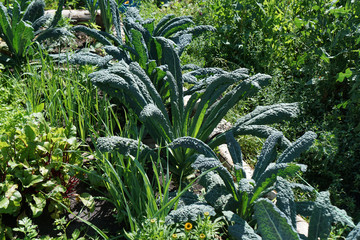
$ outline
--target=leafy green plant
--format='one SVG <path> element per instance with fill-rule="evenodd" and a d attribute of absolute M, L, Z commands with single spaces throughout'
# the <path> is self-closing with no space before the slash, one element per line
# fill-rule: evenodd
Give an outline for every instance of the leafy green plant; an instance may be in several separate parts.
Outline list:
<path fill-rule="evenodd" d="M 83 240 L 86 238 L 84 237 L 80 237 L 81 232 L 79 229 L 75 229 L 71 235 L 71 238 L 67 237 L 66 232 L 66 226 L 67 222 L 64 217 L 59 219 L 56 219 L 53 224 L 54 225 L 54 229 L 55 231 L 59 231 L 56 237 L 52 237 L 48 235 L 46 236 L 40 236 L 40 235 L 37 229 L 38 227 L 30 218 L 26 217 L 24 217 L 18 221 L 18 227 L 12 228 L 13 232 L 17 232 L 16 234 L 14 233 L 16 237 L 16 239 L 29 240 L 36 240 L 40 239 L 47 240 Z"/>
<path fill-rule="evenodd" d="M 268 88 L 253 99 L 249 105 L 253 104 L 258 105 L 297 101 L 303 103 L 301 118 L 287 127 L 282 129 L 287 136 L 296 136 L 300 132 L 311 130 L 318 132 L 330 132 L 334 135 L 331 148 L 337 151 L 321 154 L 323 148 L 329 148 L 326 140 L 319 142 L 319 151 L 309 153 L 302 160 L 309 168 L 305 175 L 308 181 L 322 190 L 330 189 L 333 203 L 344 209 L 358 220 L 360 219 L 358 208 L 360 196 L 358 191 L 352 191 L 359 188 L 354 186 L 354 179 L 358 179 L 359 172 L 352 169 L 358 158 L 359 147 L 353 145 L 359 142 L 357 129 L 358 123 L 357 119 L 359 102 L 353 93 L 358 92 L 359 87 L 356 72 L 359 64 L 359 19 L 357 15 L 360 5 L 355 1 L 331 1 L 325 0 L 300 2 L 295 0 L 271 1 L 254 1 L 211 0 L 197 2 L 203 5 L 201 17 L 195 17 L 195 22 L 199 24 L 209 21 L 218 30 L 207 41 L 202 53 L 205 58 L 207 66 L 225 66 L 231 69 L 239 65 L 252 69 L 256 72 L 262 72 L 272 75 L 274 79 Z M 319 175 L 318 168 L 324 173 Z"/>
<path fill-rule="evenodd" d="M 139 118 L 145 124 L 145 129 L 156 142 L 160 143 L 171 144 L 170 161 L 170 170 L 178 176 L 189 176 L 193 171 L 190 166 L 195 159 L 189 158 L 194 154 L 194 150 L 185 150 L 181 147 L 189 143 L 199 142 L 199 151 L 208 151 L 225 142 L 225 134 L 221 134 L 215 137 L 209 142 L 209 146 L 204 147 L 200 142 L 205 142 L 229 109 L 241 99 L 257 92 L 271 77 L 267 75 L 259 74 L 249 77 L 246 69 L 239 69 L 230 73 L 214 69 L 198 69 L 183 76 L 193 77 L 219 71 L 223 73 L 207 77 L 195 83 L 193 87 L 184 93 L 183 88 L 183 77 L 181 72 L 179 60 L 174 49 L 169 45 L 167 49 L 172 53 L 173 65 L 162 75 L 164 81 L 168 82 L 170 91 L 169 103 L 164 102 L 144 70 L 136 63 L 127 64 L 122 62 L 115 66 L 91 74 L 92 82 L 102 90 L 124 102 Z M 232 129 L 235 135 L 253 134 L 262 137 L 267 137 L 275 129 L 263 125 L 274 123 L 295 116 L 297 112 L 297 104 L 279 104 L 265 107 L 259 107 L 253 112 L 239 119 Z M 236 85 L 237 81 L 241 82 L 217 101 L 229 86 Z M 185 107 L 183 98 L 186 94 L 190 95 L 190 99 Z M 111 137 L 111 146 L 117 144 L 115 139 Z M 125 142 L 122 138 L 118 144 L 122 146 Z M 193 109 L 197 101 L 199 107 Z M 100 142 L 106 144 L 106 138 Z M 169 113 L 166 108 L 170 108 Z M 107 148 L 109 144 L 103 147 Z"/>
<path fill-rule="evenodd" d="M 164 167 L 160 157 L 152 150 L 138 140 L 131 140 L 124 138 L 115 136 L 109 139 L 98 138 L 97 165 L 100 172 L 96 173 L 92 171 L 87 174 L 103 182 L 108 193 L 104 196 L 116 207 L 118 221 L 122 223 L 124 232 L 130 230 L 133 234 L 137 233 L 146 234 L 154 233 L 154 227 L 145 231 L 146 225 L 154 225 L 142 219 L 157 219 L 160 225 L 171 210 L 178 203 L 191 187 L 195 180 L 191 181 L 189 184 L 179 188 L 175 195 L 170 193 L 171 190 L 172 176 L 167 165 Z M 119 146 L 119 142 L 125 143 L 123 146 Z M 157 229 L 156 231 L 164 231 L 167 229 Z"/>
<path fill-rule="evenodd" d="M 61 17 L 61 12 L 64 2 L 60 0 L 57 11 L 53 19 L 50 23 L 47 28 L 44 29 L 45 25 L 50 18 L 50 15 L 44 15 L 45 2 L 41 0 L 33 0 L 27 7 L 23 13 L 18 1 L 14 1 L 12 9 L 6 7 L 0 2 L 0 36 L 5 42 L 8 48 L 6 51 L 2 51 L 0 57 L 0 62 L 6 66 L 15 66 L 20 67 L 25 62 L 27 58 L 32 58 L 36 52 L 33 46 L 35 42 L 40 42 L 49 38 L 56 38 L 62 35 L 70 34 L 68 31 L 62 28 L 56 28 L 56 26 Z"/>
<path fill-rule="evenodd" d="M 54 218 L 58 217 L 62 212 L 63 208 L 56 202 L 49 199 L 51 197 L 67 205 L 70 204 L 69 198 L 74 190 L 74 187 L 78 181 L 76 172 L 71 170 L 67 164 L 82 166 L 82 159 L 78 148 L 80 144 L 76 141 L 75 130 L 71 125 L 66 128 L 58 128 L 50 127 L 45 121 L 44 117 L 40 114 L 33 114 L 25 123 L 18 128 L 6 132 L 0 135 L 0 141 L 1 148 L 0 155 L 0 177 L 1 181 L 0 186 L 0 213 L 16 216 L 20 214 L 26 214 L 35 217 L 40 216 L 46 207 Z"/>
<path fill-rule="evenodd" d="M 166 38 L 177 44 L 177 52 L 180 56 L 187 45 L 191 42 L 192 38 L 199 35 L 205 31 L 214 31 L 213 27 L 206 25 L 191 27 L 194 23 L 189 16 L 176 17 L 172 14 L 168 15 L 161 19 L 157 25 L 155 25 L 154 19 L 149 19 L 143 20 L 139 14 L 139 11 L 135 8 L 129 8 L 125 15 L 123 33 L 120 21 L 120 16 L 115 1 L 109 1 L 115 14 L 113 14 L 113 20 L 116 34 L 113 35 L 108 33 L 82 26 L 74 26 L 73 31 L 81 31 L 96 39 L 99 42 L 105 45 L 104 49 L 109 55 L 104 57 L 100 57 L 95 54 L 81 52 L 72 56 L 69 60 L 79 64 L 91 64 L 103 67 L 107 66 L 112 57 L 118 60 L 123 60 L 129 63 L 132 61 L 137 61 L 143 69 L 151 73 L 154 65 L 159 66 L 167 63 L 167 59 L 164 56 L 161 50 L 161 45 L 165 44 L 162 37 Z"/>
<path fill-rule="evenodd" d="M 222 217 L 212 220 L 208 212 L 204 212 L 202 215 L 198 215 L 197 220 L 191 223 L 189 222 L 180 223 L 171 225 L 167 224 L 163 221 L 159 221 L 158 219 L 146 219 L 142 225 L 141 229 L 136 232 L 126 234 L 127 238 L 131 240 L 140 239 L 164 239 L 162 240 L 169 239 L 214 239 L 220 236 L 219 229 L 223 226 Z"/>
<path fill-rule="evenodd" d="M 283 178 L 295 175 L 299 171 L 306 171 L 306 166 L 292 162 L 304 151 L 310 147 L 316 136 L 314 132 L 308 132 L 296 141 L 292 143 L 277 158 L 276 146 L 284 136 L 279 132 L 273 133 L 265 142 L 252 176 L 246 176 L 242 166 L 242 155 L 241 150 L 232 133 L 228 132 L 226 136 L 228 147 L 234 163 L 233 175 L 223 166 L 220 161 L 211 154 L 198 155 L 192 166 L 202 171 L 218 166 L 215 170 L 206 174 L 199 182 L 206 190 L 204 197 L 206 203 L 211 205 L 218 212 L 223 214 L 230 221 L 234 221 L 235 225 L 229 226 L 229 234 L 235 239 L 251 238 L 256 239 L 301 239 L 296 230 L 296 223 L 295 216 L 299 214 L 310 218 L 309 233 L 308 239 L 326 238 L 331 230 L 331 224 L 335 222 L 354 226 L 352 220 L 347 216 L 346 212 L 331 205 L 328 192 L 319 193 L 315 202 L 295 202 L 292 188 L 299 188 L 306 191 L 313 191 L 313 189 L 301 184 L 290 183 Z M 183 218 L 191 217 L 199 209 L 194 207 L 195 203 L 177 209 L 170 213 L 167 220 L 177 222 L 179 214 Z M 266 194 L 276 189 L 276 205 L 266 198 Z M 188 147 L 197 148 L 193 145 Z"/>
<path fill-rule="evenodd" d="M 36 231 L 37 226 L 33 224 L 31 219 L 27 217 L 24 218 L 20 220 L 19 221 L 18 227 L 13 229 L 13 231 L 22 233 L 24 236 L 24 240 L 36 239 L 34 238 L 36 238 L 38 234 L 37 229 Z"/>

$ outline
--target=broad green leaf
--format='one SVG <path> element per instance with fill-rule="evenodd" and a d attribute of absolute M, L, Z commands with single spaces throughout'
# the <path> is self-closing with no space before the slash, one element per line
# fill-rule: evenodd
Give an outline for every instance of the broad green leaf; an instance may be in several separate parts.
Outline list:
<path fill-rule="evenodd" d="M 27 49 L 31 44 L 34 38 L 34 31 L 32 26 L 25 22 L 21 20 L 13 29 L 14 35 L 12 42 L 16 55 L 20 57 L 25 57 L 26 51 Z"/>
<path fill-rule="evenodd" d="M 23 16 L 23 20 L 25 21 L 29 20 L 27 21 L 33 22 L 39 18 L 44 15 L 45 3 L 43 0 L 35 0 L 31 2 L 26 9 L 25 12 Z"/>
<path fill-rule="evenodd" d="M 21 17 L 21 13 L 20 4 L 16 1 L 15 0 L 13 4 L 12 15 L 12 28 L 14 29 L 19 22 Z"/>
<path fill-rule="evenodd" d="M 44 103 L 39 103 L 41 104 L 36 105 L 33 110 L 33 112 L 38 113 L 38 112 L 42 112 L 44 109 Z"/>
<path fill-rule="evenodd" d="M 20 210 L 21 206 L 22 197 L 19 191 L 17 190 L 18 186 L 17 184 L 14 184 L 6 182 L 7 187 L 9 183 L 10 185 L 10 186 L 6 191 L 4 195 L 0 196 L 0 213 L 14 214 L 15 213 L 19 210 Z"/>
<path fill-rule="evenodd" d="M 223 214 L 229 222 L 233 223 L 235 225 L 230 225 L 228 228 L 229 233 L 233 239 L 237 240 L 261 240 L 261 237 L 255 233 L 254 229 L 244 220 L 241 217 L 230 211 L 222 211 Z"/>
<path fill-rule="evenodd" d="M 73 31 L 78 31 L 83 32 L 91 37 L 95 38 L 98 41 L 104 45 L 112 45 L 110 41 L 106 39 L 103 35 L 100 34 L 100 31 L 86 27 L 81 25 L 78 25 L 72 28 Z"/>
<path fill-rule="evenodd" d="M 240 146 L 234 137 L 233 133 L 232 131 L 228 131 L 226 134 L 226 137 L 227 147 L 229 151 L 235 167 L 234 166 L 234 170 L 237 182 L 239 182 L 242 178 L 246 178 L 246 174 L 243 168 L 241 147 Z"/>
<path fill-rule="evenodd" d="M 258 74 L 254 76 L 247 79 L 243 81 L 237 86 L 229 92 L 221 99 L 212 105 L 210 109 L 207 112 L 205 116 L 206 124 L 203 124 L 200 130 L 201 135 L 199 139 L 203 139 L 210 135 L 213 130 L 221 120 L 234 105 L 239 101 L 246 96 L 250 96 L 254 94 L 261 89 L 262 84 L 260 85 L 256 79 L 261 79 L 265 82 L 271 78 L 269 75 Z"/>
<path fill-rule="evenodd" d="M 354 226 L 354 224 L 351 219 L 346 213 L 345 211 L 338 208 L 332 205 L 330 199 L 330 193 L 326 191 L 320 192 L 317 196 L 312 213 L 309 224 L 309 228 L 308 239 L 311 240 L 317 240 L 318 238 L 323 239 L 327 239 L 330 233 L 332 224 L 335 223 L 341 223 L 345 225 Z"/>
<path fill-rule="evenodd" d="M 0 141 L 0 149 L 7 147 L 11 147 L 10 146 L 7 142 L 4 142 Z"/>
<path fill-rule="evenodd" d="M 138 30 L 132 29 L 129 31 L 131 32 L 132 42 L 134 48 L 138 54 L 138 58 L 137 60 L 140 65 L 143 69 L 146 69 L 146 65 L 148 61 L 149 57 L 148 56 L 148 51 L 146 46 L 142 35 Z"/>
<path fill-rule="evenodd" d="M 163 65 L 167 64 L 169 70 L 175 79 L 178 87 L 179 93 L 180 96 L 183 96 L 183 83 L 181 67 L 179 56 L 177 54 L 174 48 L 174 44 L 171 40 L 161 37 L 156 37 L 155 40 L 160 44 L 162 48 L 162 52 L 161 63 L 157 64 Z M 183 101 L 180 97 L 180 101 L 178 104 L 180 106 L 184 106 Z"/>
<path fill-rule="evenodd" d="M 10 23 L 7 10 L 5 6 L 4 6 L 2 2 L 0 2 L 0 22 L 1 32 L 4 38 L 3 40 L 7 43 L 7 44 L 11 51 L 12 49 L 12 42 L 13 34 Z"/>
<path fill-rule="evenodd" d="M 299 112 L 299 108 L 298 103 L 280 103 L 282 104 L 277 104 L 266 106 L 257 106 L 254 111 L 240 118 L 235 124 L 235 126 L 248 125 L 260 125 L 277 123 L 286 120 L 293 118 L 297 116 Z"/>
<path fill-rule="evenodd" d="M 296 172 L 301 171 L 299 170 L 304 171 L 306 170 L 306 166 L 304 165 L 288 163 L 276 164 L 271 163 L 273 164 L 270 164 L 266 171 L 259 177 L 258 181 L 256 181 L 256 185 L 253 196 L 252 197 L 250 201 L 251 204 L 264 194 L 267 193 L 268 189 L 273 186 L 277 179 L 277 177 L 281 177 L 285 178 L 289 176 L 293 176 Z"/>
<path fill-rule="evenodd" d="M 121 19 L 117 3 L 113 0 L 109 0 L 110 8 L 112 17 L 112 21 L 115 29 L 117 38 L 120 40 L 122 39 L 121 22 L 120 24 Z"/>
<path fill-rule="evenodd" d="M 359 240 L 360 238 L 360 221 L 356 226 L 349 234 L 346 238 L 346 240 Z"/>
<path fill-rule="evenodd" d="M 62 10 L 64 6 L 65 2 L 65 0 L 59 0 L 58 3 L 58 7 L 56 13 L 55 11 L 55 15 L 51 23 L 50 24 L 49 28 L 53 28 L 57 25 L 59 21 L 62 17 Z"/>
<path fill-rule="evenodd" d="M 34 141 L 36 137 L 36 133 L 34 129 L 29 125 L 28 124 L 24 126 L 24 130 L 26 137 L 26 138 L 28 142 L 32 142 Z"/>
<path fill-rule="evenodd" d="M 55 195 L 59 193 L 65 193 L 66 191 L 66 187 L 61 185 L 57 184 L 52 190 L 50 193 L 50 195 Z"/>
<path fill-rule="evenodd" d="M 81 195 L 79 197 L 81 201 L 85 206 L 89 208 L 90 212 L 93 212 L 95 209 L 95 200 L 93 196 L 88 193 L 84 192 L 86 193 L 79 194 Z"/>
<path fill-rule="evenodd" d="M 175 16 L 174 14 L 169 14 L 165 16 L 164 16 L 159 22 L 156 26 L 154 30 L 153 35 L 156 36 L 159 30 L 167 23 L 172 19 L 176 17 Z"/>
<path fill-rule="evenodd" d="M 152 18 L 152 21 L 145 22 L 143 25 L 144 28 L 148 31 L 149 31 L 150 34 L 153 34 L 155 27 L 155 22 Z"/>
<path fill-rule="evenodd" d="M 168 38 L 175 33 L 186 29 L 191 25 L 195 23 L 188 17 L 184 16 L 182 17 L 174 18 L 170 24 L 166 24 L 168 25 L 163 29 L 162 29 L 160 33 L 158 33 L 158 36 L 162 36 Z"/>
<path fill-rule="evenodd" d="M 176 149 L 180 147 L 184 148 L 188 148 L 196 150 L 197 152 L 202 154 L 208 157 L 217 159 L 217 157 L 216 155 L 210 147 L 200 140 L 195 138 L 189 137 L 181 137 L 176 139 L 169 144 L 169 147 L 172 149 Z"/>
<path fill-rule="evenodd" d="M 254 206 L 255 212 L 254 216 L 257 221 L 259 232 L 264 240 L 300 240 L 299 236 L 294 228 L 291 224 L 291 221 L 287 218 L 285 214 L 280 211 L 270 200 L 266 199 L 260 199 L 256 201 Z"/>
<path fill-rule="evenodd" d="M 157 107 L 153 104 L 147 104 L 141 112 L 139 117 L 142 122 L 150 129 L 156 133 L 152 137 L 158 140 L 162 140 L 162 139 L 167 141 L 170 142 L 174 139 L 174 134 L 172 130 L 171 126 L 167 119 L 159 109 L 158 107 Z"/>
<path fill-rule="evenodd" d="M 34 185 L 43 181 L 43 176 L 39 175 L 34 175 L 30 173 L 26 172 L 24 172 L 24 176 L 25 175 L 20 181 L 22 181 L 23 185 L 24 188 L 28 188 Z"/>
<path fill-rule="evenodd" d="M 161 97 L 153 84 L 151 80 L 146 73 L 137 62 L 132 62 L 129 66 L 129 70 L 134 74 L 139 77 L 139 80 L 143 82 L 145 85 L 152 99 L 158 108 L 162 111 L 163 114 L 167 119 L 169 123 L 170 121 L 168 118 L 168 114 L 162 101 Z M 149 64 L 148 67 L 154 70 L 156 68 L 156 64 L 155 62 L 151 62 L 149 67 Z"/>
<path fill-rule="evenodd" d="M 222 179 L 225 184 L 227 189 L 234 197 L 237 202 L 237 198 L 236 191 L 236 187 L 233 180 L 232 176 L 229 172 L 222 164 L 219 160 L 219 159 L 212 157 L 206 157 L 203 155 L 198 155 L 198 156 L 194 162 L 191 166 L 195 169 L 204 172 L 212 168 L 216 167 L 215 171 L 217 171 L 219 175 Z"/>
<path fill-rule="evenodd" d="M 8 207 L 10 202 L 8 198 L 6 197 L 2 197 L 2 199 L 0 201 L 0 212 L 2 212 L 6 210 L 7 210 Z"/>
<path fill-rule="evenodd" d="M 298 139 L 281 154 L 277 161 L 277 163 L 286 163 L 294 161 L 295 159 L 296 158 L 300 156 L 300 154 L 307 150 L 310 147 L 317 136 L 314 132 L 308 131 L 303 136 Z"/>
<path fill-rule="evenodd" d="M 258 160 L 254 170 L 253 177 L 252 177 L 256 182 L 260 176 L 266 169 L 271 162 L 275 161 L 277 155 L 276 150 L 276 145 L 284 135 L 280 132 L 275 132 L 269 136 L 265 142 L 262 148 L 260 156 L 259 155 Z"/>
<path fill-rule="evenodd" d="M 338 77 L 336 81 L 339 82 L 343 82 L 345 78 L 350 78 L 352 75 L 352 70 L 351 72 L 350 68 L 347 68 L 345 72 L 343 73 L 344 72 L 340 72 Z"/>
<path fill-rule="evenodd" d="M 115 136 L 111 136 L 113 137 L 101 137 L 97 139 L 97 148 L 102 152 L 111 152 L 116 151 L 124 155 L 129 155 L 136 156 L 139 150 L 141 156 L 145 156 L 147 154 L 154 154 L 154 152 L 146 145 L 142 143 L 137 140 Z"/>
<path fill-rule="evenodd" d="M 34 219 L 35 218 L 41 215 L 46 205 L 46 200 L 45 196 L 41 193 L 37 193 L 36 195 L 34 194 L 31 195 L 33 201 L 29 202 L 30 207 L 33 214 Z"/>
<path fill-rule="evenodd" d="M 284 179 L 280 177 L 277 178 L 276 187 L 276 193 L 277 191 L 276 198 L 276 205 L 291 221 L 292 226 L 296 229 L 296 213 L 297 215 L 294 194 L 292 190 L 289 182 Z"/>

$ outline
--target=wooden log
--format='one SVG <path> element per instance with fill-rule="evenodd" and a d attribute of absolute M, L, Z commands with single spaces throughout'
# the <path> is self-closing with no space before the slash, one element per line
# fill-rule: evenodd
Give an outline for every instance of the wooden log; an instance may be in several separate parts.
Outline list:
<path fill-rule="evenodd" d="M 89 11 L 87 10 L 62 10 L 62 17 L 69 18 L 70 18 L 72 23 L 74 23 L 89 22 L 91 19 L 91 15 Z M 101 20 L 100 11 L 99 9 L 96 13 L 96 24 L 100 26 L 102 26 L 103 25 Z M 53 16 L 55 15 L 56 11 L 57 10 L 49 10 L 45 11 L 45 14 L 49 14 Z"/>

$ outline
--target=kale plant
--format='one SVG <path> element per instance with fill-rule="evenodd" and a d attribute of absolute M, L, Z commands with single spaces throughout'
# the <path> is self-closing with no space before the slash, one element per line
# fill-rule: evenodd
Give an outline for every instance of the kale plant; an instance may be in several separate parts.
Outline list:
<path fill-rule="evenodd" d="M 133 7 L 129 8 L 125 15 L 122 26 L 117 3 L 113 0 L 109 0 L 108 3 L 112 12 L 112 19 L 114 26 L 114 34 L 93 29 L 83 26 L 74 26 L 73 31 L 81 31 L 94 38 L 105 46 L 104 49 L 110 56 L 102 57 L 94 53 L 80 52 L 70 57 L 70 61 L 79 64 L 89 64 L 96 65 L 100 67 L 104 67 L 108 66 L 108 62 L 113 58 L 117 60 L 123 60 L 129 63 L 132 61 L 137 61 L 141 67 L 151 73 L 153 64 L 158 66 L 167 64 L 167 60 L 162 51 L 164 44 L 176 44 L 176 50 L 179 56 L 183 52 L 185 48 L 191 41 L 193 37 L 197 36 L 206 31 L 215 31 L 213 27 L 205 25 L 192 27 L 194 23 L 189 16 L 176 17 L 173 15 L 168 15 L 161 19 L 159 23 L 155 25 L 154 19 L 149 19 L 143 20 L 139 14 L 138 9 Z"/>
<path fill-rule="evenodd" d="M 232 225 L 229 226 L 229 234 L 235 239 L 326 239 L 330 232 L 332 223 L 341 223 L 354 227 L 353 221 L 347 215 L 345 211 L 339 209 L 331 204 L 328 191 L 317 193 L 316 202 L 296 202 L 292 188 L 299 188 L 305 191 L 314 191 L 314 189 L 303 184 L 291 183 L 284 179 L 290 176 L 294 176 L 297 172 L 306 170 L 306 166 L 292 162 L 303 152 L 310 147 L 316 136 L 314 132 L 308 132 L 292 144 L 291 142 L 278 158 L 276 147 L 284 137 L 281 132 L 275 132 L 269 136 L 264 144 L 252 177 L 246 175 L 242 165 L 242 155 L 240 147 L 233 136 L 233 132 L 229 131 L 225 135 L 229 151 L 235 165 L 230 173 L 215 155 L 211 152 L 196 155 L 196 159 L 191 166 L 203 172 L 218 166 L 215 170 L 208 173 L 200 179 L 199 183 L 205 187 L 204 201 L 199 201 L 180 207 L 169 214 L 166 221 L 171 224 L 177 222 L 180 214 L 182 220 L 192 220 L 194 213 L 207 212 L 210 204 L 219 214 L 224 215 Z M 309 231 L 308 237 L 300 235 L 296 232 L 296 222 L 295 218 L 297 214 L 310 218 Z M 267 199 L 267 194 L 274 189 L 277 193 L 275 203 Z M 194 144 L 186 144 L 190 148 L 199 148 Z M 200 205 L 203 209 L 199 210 Z"/>
<path fill-rule="evenodd" d="M 223 133 L 210 140 L 208 147 L 204 142 L 209 141 L 209 136 L 229 110 L 240 100 L 253 95 L 270 80 L 270 76 L 262 74 L 257 74 L 253 76 L 249 76 L 246 69 L 239 69 L 232 72 L 226 72 L 205 76 L 213 69 L 199 69 L 189 73 L 196 76 L 200 74 L 205 77 L 197 82 L 187 91 L 183 91 L 183 77 L 178 56 L 172 45 L 167 45 L 166 50 L 170 53 L 167 57 L 173 60 L 171 65 L 167 65 L 157 68 L 161 80 L 168 85 L 168 96 L 162 97 L 147 74 L 137 62 L 127 63 L 123 61 L 107 69 L 100 70 L 91 74 L 91 81 L 102 90 L 121 101 L 136 114 L 138 118 L 144 125 L 146 130 L 155 141 L 163 146 L 167 144 L 170 148 L 170 164 L 171 172 L 178 176 L 189 176 L 193 171 L 191 165 L 195 159 L 191 157 L 197 152 L 209 151 L 225 141 Z M 278 104 L 270 106 L 256 108 L 253 112 L 239 119 L 231 130 L 235 135 L 250 134 L 262 137 L 266 137 L 276 130 L 264 124 L 272 124 L 297 115 L 297 104 Z M 188 144 L 197 144 L 197 148 L 192 150 L 183 148 Z M 190 97 L 188 103 L 184 105 L 184 97 L 187 93 Z M 283 146 L 289 145 L 289 141 L 282 139 Z M 124 139 L 120 145 L 126 145 Z M 100 143 L 107 142 L 103 138 Z"/>
<path fill-rule="evenodd" d="M 31 58 L 35 53 L 33 45 L 36 41 L 39 42 L 49 38 L 57 38 L 65 34 L 70 34 L 68 31 L 62 28 L 56 28 L 56 26 L 61 17 L 61 11 L 64 4 L 64 0 L 59 1 L 58 9 L 48 26 L 47 24 L 50 20 L 50 15 L 48 14 L 44 15 L 45 4 L 43 0 L 34 0 L 26 7 L 25 11 L 22 11 L 19 1 L 14 1 L 13 8 L 7 8 L 0 2 L 0 36 L 5 42 L 8 49 L 0 52 L 0 62 L 6 66 L 15 66 L 20 67 L 25 62 L 27 58 Z M 46 24 L 48 28 L 44 28 Z"/>

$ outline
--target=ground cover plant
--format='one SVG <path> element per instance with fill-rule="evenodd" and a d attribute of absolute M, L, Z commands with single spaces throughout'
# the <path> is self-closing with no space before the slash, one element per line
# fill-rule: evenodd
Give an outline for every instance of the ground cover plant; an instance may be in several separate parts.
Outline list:
<path fill-rule="evenodd" d="M 207 24 L 213 22 L 224 38 L 239 19 L 233 19 L 240 11 L 243 21 L 251 9 L 265 14 L 251 17 L 257 20 L 243 26 L 249 35 L 247 40 L 260 36 L 246 28 L 259 25 L 264 34 L 274 33 L 270 26 L 279 25 L 293 13 L 289 11 L 272 18 L 280 9 L 270 7 L 276 2 L 267 1 L 245 5 L 246 1 L 233 5 L 231 1 L 213 1 L 208 13 L 203 7 L 206 1 L 174 1 L 158 4 L 159 10 L 153 4 L 146 16 L 159 16 L 157 11 L 164 15 L 153 20 L 142 18 L 137 10 L 130 8 L 125 16 L 119 10 L 119 1 L 104 1 L 103 17 L 109 24 L 105 32 L 90 27 L 76 26 L 72 29 L 84 32 L 104 45 L 96 53 L 66 53 L 67 58 L 60 61 L 47 54 L 46 47 L 34 41 L 30 46 L 40 45 L 35 61 L 30 51 L 25 53 L 22 67 L 15 71 L 10 66 L 2 70 L 0 86 L 4 93 L 0 97 L 0 124 L 1 144 L 0 157 L 1 174 L 0 217 L 1 238 L 48 239 L 110 238 L 131 239 L 236 239 L 250 238 L 259 239 L 324 239 L 338 234 L 347 239 L 358 239 L 359 229 L 345 212 L 331 204 L 328 192 L 318 192 L 312 187 L 294 182 L 307 167 L 293 160 L 302 159 L 303 152 L 313 144 L 316 134 L 305 129 L 309 123 L 299 127 L 299 120 L 290 120 L 298 116 L 302 98 L 278 98 L 291 99 L 293 103 L 278 103 L 274 97 L 264 101 L 266 85 L 272 90 L 286 72 L 274 72 L 275 79 L 266 74 L 256 74 L 259 68 L 266 71 L 283 63 L 276 54 L 287 48 L 274 48 L 268 64 L 248 45 L 247 56 L 252 56 L 255 60 L 243 58 L 241 63 L 248 68 L 239 67 L 237 62 L 225 65 L 227 69 L 190 64 L 197 56 L 189 56 L 196 46 L 200 46 L 214 29 Z M 113 204 L 113 218 L 118 226 L 114 229 L 100 229 L 85 219 L 81 219 L 96 232 L 91 237 L 78 229 L 68 229 L 70 212 L 78 219 L 69 203 L 70 196 L 73 201 L 80 201 L 93 212 L 95 202 L 105 200 Z M 262 148 L 251 180 L 244 172 L 242 162 L 244 153 L 234 137 L 240 135 L 253 135 L 265 140 L 256 149 Z M 214 128 L 239 101 L 244 110 L 231 129 L 217 135 L 211 135 Z M 43 234 L 31 223 L 43 214 L 54 216 L 54 236 Z M 227 170 L 219 160 L 216 147 L 224 143 L 228 146 L 234 165 Z M 309 236 L 298 235 L 294 218 L 297 213 L 309 219 Z M 334 18 L 352 13 L 350 1 L 343 9 L 334 3 L 326 6 Z M 96 189 L 96 197 L 89 194 L 76 194 L 79 179 L 87 183 L 90 189 Z M 189 3 L 197 6 L 186 12 L 195 13 L 194 17 L 169 14 Z M 339 74 L 337 82 L 346 82 L 350 76 L 355 76 L 356 70 L 352 68 Z M 213 15 L 212 8 L 217 10 L 215 21 L 202 22 L 201 27 L 195 23 Z M 228 17 L 226 32 L 217 26 L 223 17 Z M 326 14 L 319 0 L 312 11 Z M 306 20 L 298 18 L 290 32 L 295 31 Z M 356 88 L 351 91 L 352 98 L 349 106 L 356 103 Z M 269 200 L 267 194 L 273 190 L 277 192 L 275 199 Z M 278 34 L 278 39 L 269 41 L 279 47 L 282 34 Z M 204 62 L 204 52 L 199 52 L 199 63 Z M 235 35 L 220 43 L 227 45 Z M 319 59 L 333 59 L 324 53 Z M 279 30 L 288 41 L 286 30 Z M 150 6 L 152 2 L 144 2 L 142 6 Z M 313 147 L 309 154 L 317 154 Z M 286 129 L 284 134 L 275 129 Z M 150 136 L 152 143 L 145 142 Z M 224 57 L 228 48 L 223 48 Z M 6 4 L 11 10 L 14 5 Z M 229 16 L 224 14 L 230 8 Z"/>

